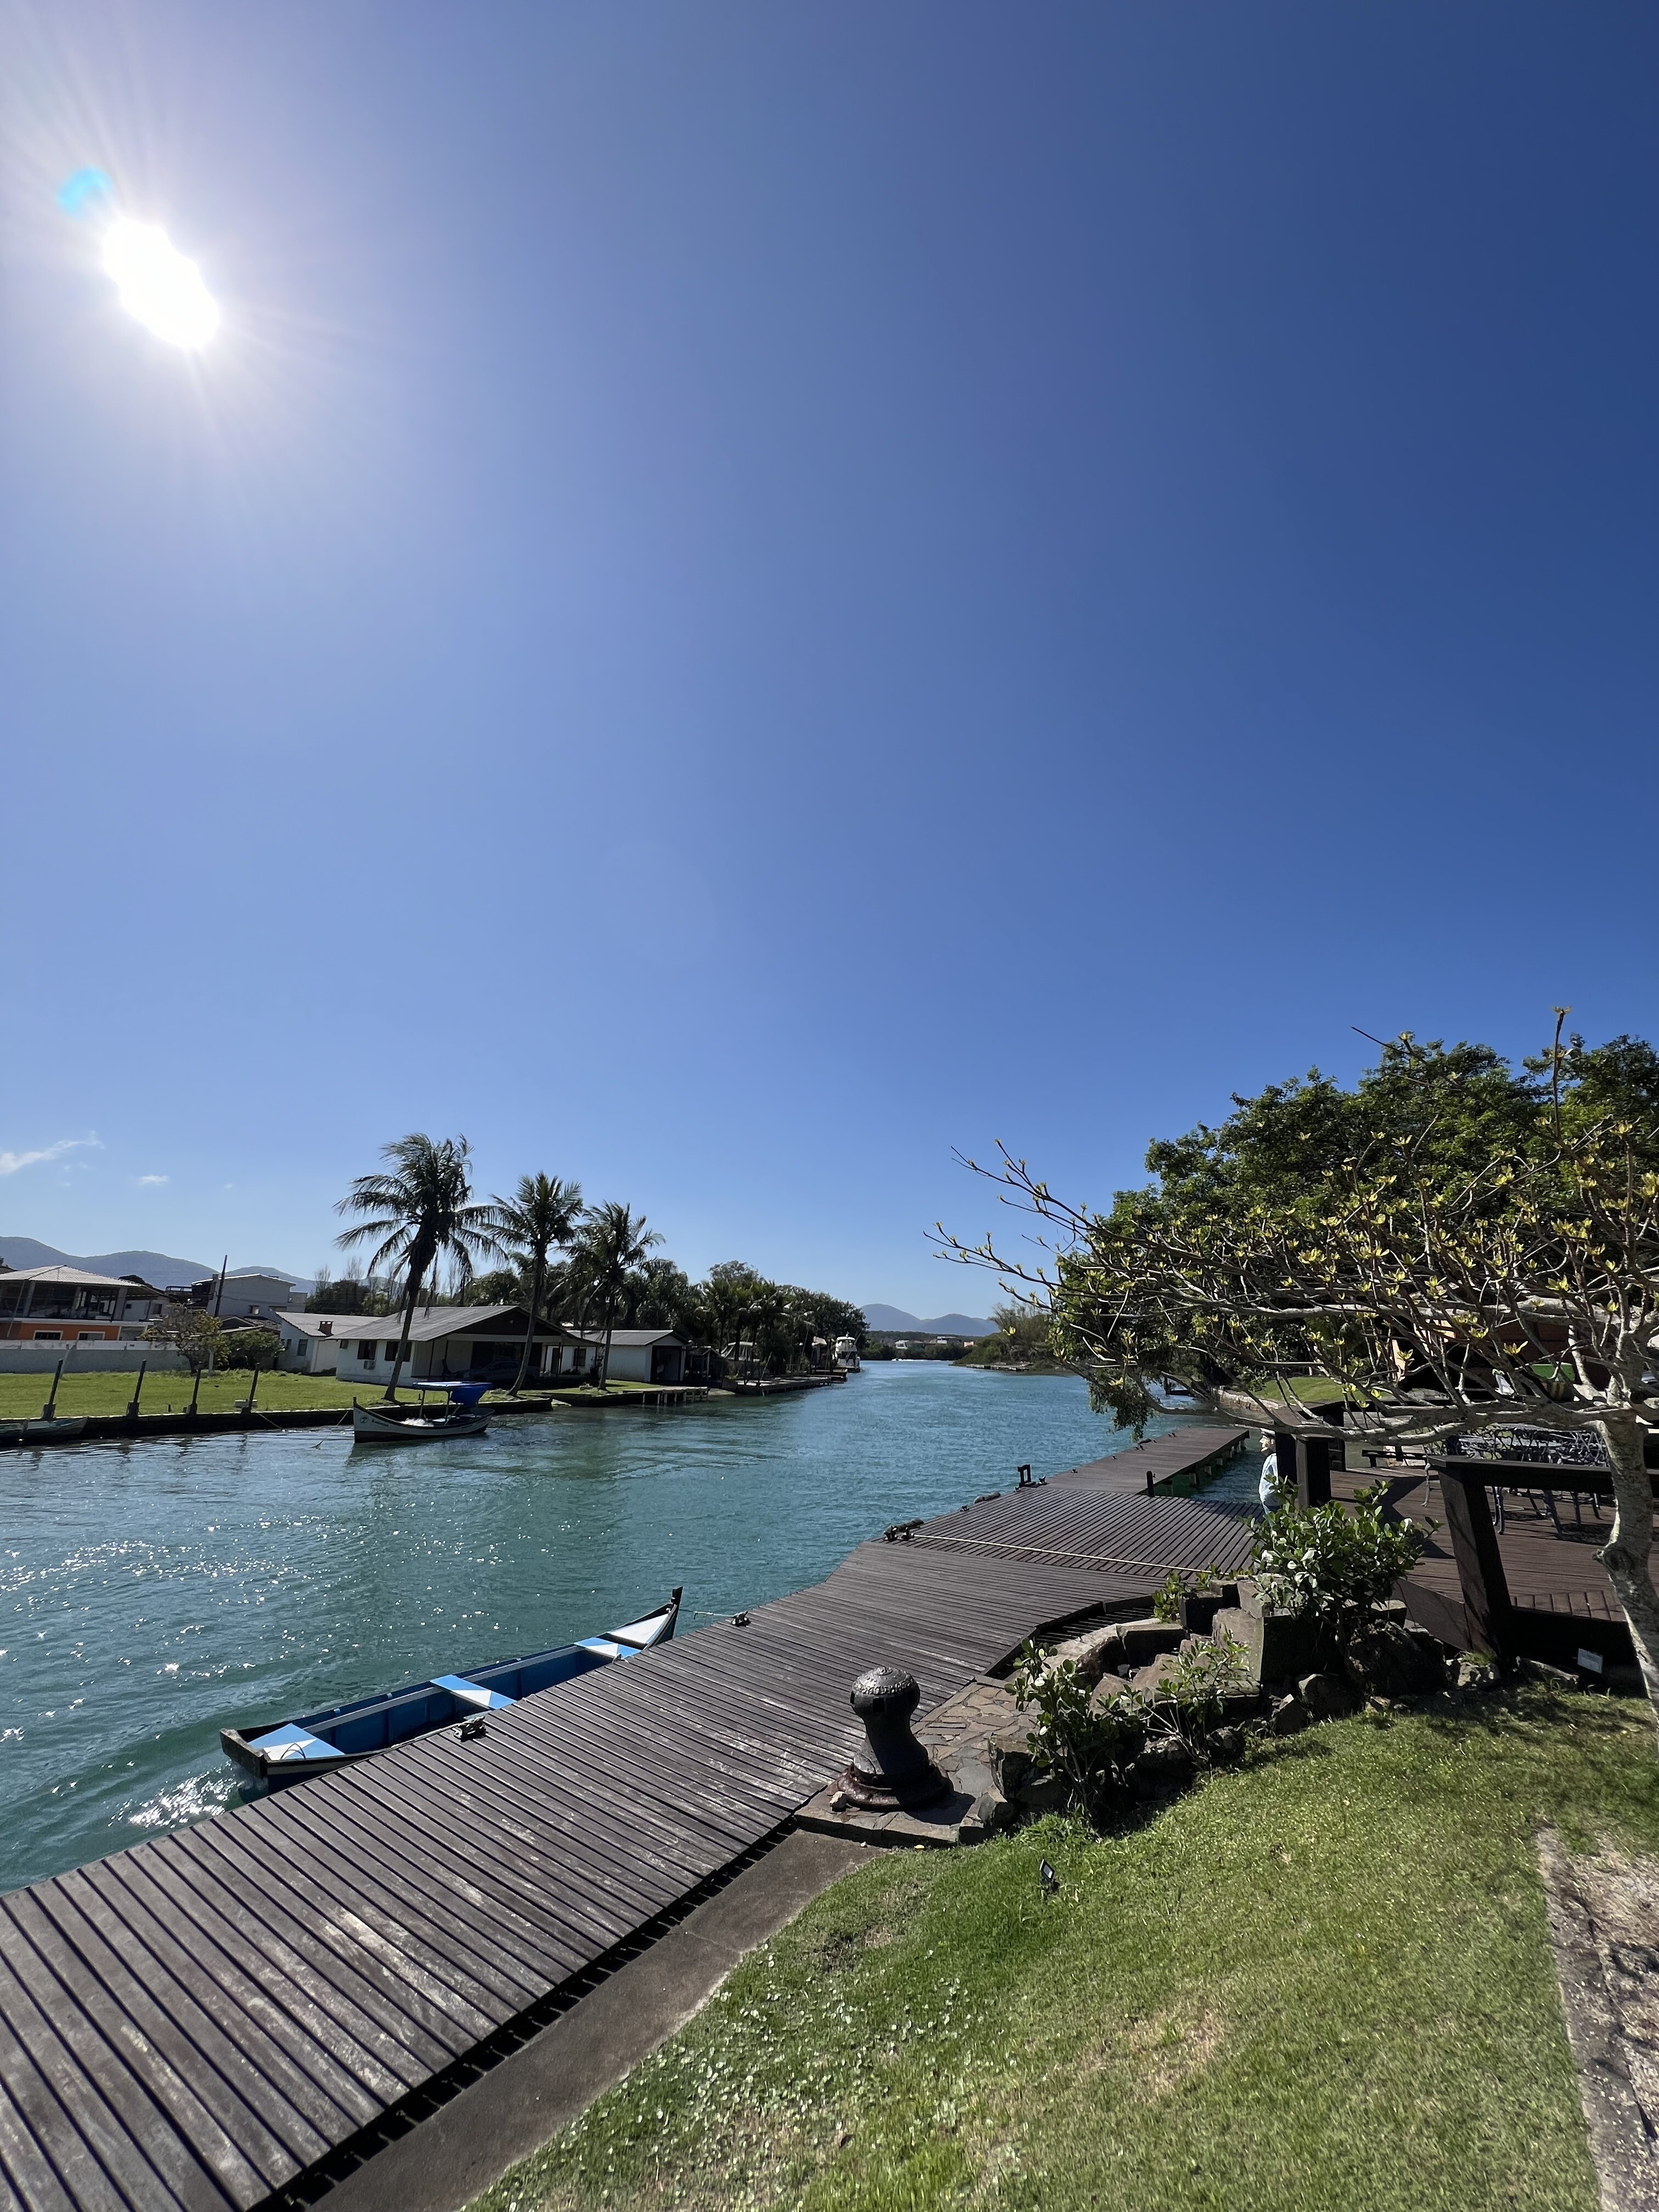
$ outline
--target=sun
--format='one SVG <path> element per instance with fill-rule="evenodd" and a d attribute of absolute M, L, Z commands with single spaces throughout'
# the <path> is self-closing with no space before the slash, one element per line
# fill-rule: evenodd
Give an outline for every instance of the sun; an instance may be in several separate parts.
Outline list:
<path fill-rule="evenodd" d="M 189 351 L 208 345 L 219 327 L 220 312 L 195 263 L 179 252 L 159 226 L 118 216 L 104 234 L 103 267 L 117 286 L 124 307 L 159 339 Z"/>

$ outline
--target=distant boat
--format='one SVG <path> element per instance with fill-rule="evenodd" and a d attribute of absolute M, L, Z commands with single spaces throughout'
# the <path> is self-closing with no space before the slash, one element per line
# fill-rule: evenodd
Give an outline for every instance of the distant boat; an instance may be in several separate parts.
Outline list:
<path fill-rule="evenodd" d="M 836 1339 L 833 1352 L 833 1365 L 848 1373 L 856 1373 L 861 1371 L 856 1341 L 851 1335 L 844 1335 Z"/>
<path fill-rule="evenodd" d="M 221 1744 L 237 1767 L 276 1788 L 338 1768 L 459 1721 L 482 1728 L 482 1716 L 509 1707 L 526 1696 L 666 1642 L 673 1633 L 682 1593 L 677 1587 L 665 1605 L 605 1635 L 526 1656 L 493 1662 L 461 1674 L 446 1674 L 279 1723 L 267 1722 L 222 1729 Z"/>
<path fill-rule="evenodd" d="M 485 1434 L 489 1417 L 478 1406 L 488 1383 L 432 1383 L 419 1380 L 404 1386 L 422 1392 L 420 1405 L 412 1408 L 391 1401 L 367 1407 L 354 1400 L 353 1417 L 354 1436 L 359 1440 L 415 1443 Z M 429 1414 L 424 1401 L 428 1390 L 448 1395 L 452 1410 Z"/>

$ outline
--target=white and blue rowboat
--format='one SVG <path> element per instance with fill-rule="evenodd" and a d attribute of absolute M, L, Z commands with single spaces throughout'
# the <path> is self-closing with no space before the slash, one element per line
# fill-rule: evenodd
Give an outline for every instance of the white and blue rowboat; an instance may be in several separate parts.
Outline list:
<path fill-rule="evenodd" d="M 434 1382 L 424 1378 L 401 1385 L 421 1392 L 419 1406 L 412 1408 L 393 1401 L 367 1407 L 354 1400 L 353 1413 L 354 1436 L 359 1440 L 409 1443 L 440 1440 L 443 1437 L 482 1435 L 487 1431 L 489 1418 L 478 1405 L 488 1386 L 485 1382 Z M 434 1392 L 448 1398 L 448 1409 L 434 1413 L 427 1412 L 426 1393 Z"/>
<path fill-rule="evenodd" d="M 665 1643 L 673 1635 L 682 1591 L 677 1587 L 668 1601 L 646 1615 L 601 1635 L 538 1654 L 493 1662 L 460 1674 L 447 1674 L 282 1723 L 255 1723 L 221 1730 L 222 1747 L 237 1767 L 276 1788 L 326 1772 L 444 1727 L 511 1707 L 522 1698 Z"/>

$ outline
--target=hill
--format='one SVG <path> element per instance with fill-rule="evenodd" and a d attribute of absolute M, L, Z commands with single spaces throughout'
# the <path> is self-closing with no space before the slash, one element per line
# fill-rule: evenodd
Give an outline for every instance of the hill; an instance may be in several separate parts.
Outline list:
<path fill-rule="evenodd" d="M 216 1266 L 144 1249 L 118 1251 L 87 1255 L 75 1255 L 33 1238 L 0 1237 L 0 1259 L 11 1269 L 65 1265 L 99 1274 L 119 1277 L 136 1273 L 157 1287 L 187 1284 L 218 1273 Z M 310 1280 L 288 1270 L 260 1266 L 234 1268 L 231 1274 L 255 1273 L 274 1274 L 308 1292 L 312 1286 Z"/>
<path fill-rule="evenodd" d="M 862 1308 L 867 1326 L 873 1331 L 886 1333 L 913 1331 L 920 1334 L 980 1337 L 995 1334 L 995 1325 L 988 1320 L 953 1313 L 930 1319 L 921 1318 L 890 1305 L 876 1303 Z"/>

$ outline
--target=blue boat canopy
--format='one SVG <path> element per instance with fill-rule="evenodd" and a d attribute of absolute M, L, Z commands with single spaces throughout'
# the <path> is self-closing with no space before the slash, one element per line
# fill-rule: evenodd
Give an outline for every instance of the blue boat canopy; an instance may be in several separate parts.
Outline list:
<path fill-rule="evenodd" d="M 399 1383 L 399 1388 L 446 1393 L 454 1403 L 465 1407 L 476 1406 L 490 1385 L 483 1382 L 430 1380 L 423 1378 L 405 1378 Z"/>

